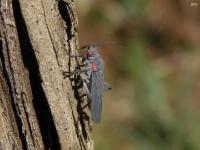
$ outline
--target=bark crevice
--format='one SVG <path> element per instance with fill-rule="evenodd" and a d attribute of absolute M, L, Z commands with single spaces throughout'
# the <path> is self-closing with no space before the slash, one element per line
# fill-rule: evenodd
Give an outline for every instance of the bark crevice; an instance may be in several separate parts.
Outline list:
<path fill-rule="evenodd" d="M 71 10 L 69 6 L 68 8 L 69 3 L 68 5 L 65 1 L 61 0 L 59 0 L 58 3 L 58 8 L 61 16 L 63 20 L 64 20 L 67 27 L 66 30 L 68 36 L 68 40 L 72 39 L 73 37 L 73 35 L 71 31 L 72 27 L 72 20 L 70 14 L 72 14 L 72 10 Z"/>
<path fill-rule="evenodd" d="M 80 145 L 83 149 L 87 149 L 86 142 L 84 142 L 88 140 L 88 134 L 86 130 L 85 120 L 89 122 L 89 119 L 87 115 L 83 110 L 82 105 L 83 97 L 79 95 L 83 92 L 80 92 L 80 91 L 83 87 L 80 83 L 81 81 L 79 77 L 75 79 L 71 79 L 70 77 L 71 85 L 73 87 L 74 97 L 76 98 L 77 102 L 77 107 L 76 111 L 78 112 L 81 128 L 80 128 L 78 123 L 74 116 L 73 109 L 71 105 L 70 106 L 72 110 L 72 112 L 74 123 L 76 130 L 76 132 Z M 68 45 L 68 54 L 70 54 L 71 56 L 72 48 L 70 44 L 73 40 L 74 36 L 74 34 L 76 31 L 75 19 L 74 12 L 70 3 L 69 3 L 64 0 L 59 0 L 58 3 L 58 9 L 61 16 L 65 24 L 66 28 L 66 33 L 68 37 L 67 43 Z M 71 58 L 69 55 L 69 62 L 68 66 L 70 72 L 71 68 Z M 74 87 L 72 83 L 72 82 L 74 82 Z"/>
<path fill-rule="evenodd" d="M 1 119 L 0 124 L 0 149 L 52 149 L 76 149 L 93 150 L 93 142 L 90 133 L 90 118 L 85 115 L 87 109 L 82 109 L 83 102 L 82 99 L 82 85 L 79 90 L 77 85 L 81 82 L 73 83 L 68 80 L 63 78 L 62 72 L 68 70 L 70 71 L 75 69 L 77 63 L 75 59 L 69 57 L 67 54 L 71 53 L 77 55 L 78 39 L 77 28 L 78 24 L 75 9 L 74 2 L 70 0 L 57 0 L 53 1 L 43 0 L 30 1 L 24 0 L 0 0 L 0 115 Z M 74 84 L 76 84 L 74 89 Z"/>
<path fill-rule="evenodd" d="M 5 58 L 8 58 L 9 60 L 9 56 L 4 56 L 7 54 L 4 54 L 3 50 L 8 50 L 8 46 L 5 38 L 4 40 L 2 35 L 1 34 L 0 45 L 1 45 L 0 48 L 0 58 L 2 65 L 2 72 L 3 70 L 5 80 L 8 87 L 8 91 L 10 96 L 11 103 L 13 110 L 15 119 L 16 119 L 18 131 L 19 132 L 19 136 L 21 140 L 22 146 L 24 150 L 27 150 L 27 144 L 26 137 L 25 132 L 24 134 L 22 127 L 23 129 L 23 124 L 21 119 L 19 115 L 20 115 L 17 110 L 18 104 L 15 104 L 14 99 L 12 88 L 12 82 L 11 84 L 10 79 L 7 71 L 5 62 L 6 62 Z M 7 47 L 4 47 L 5 46 Z M 9 65 L 10 67 L 10 64 Z"/>
<path fill-rule="evenodd" d="M 14 15 L 18 36 L 21 50 L 22 58 L 24 65 L 27 69 L 29 73 L 30 83 L 33 96 L 33 104 L 36 114 L 41 132 L 42 138 L 44 143 L 45 149 L 60 149 L 60 145 L 58 136 L 53 119 L 50 109 L 49 105 L 41 84 L 42 80 L 40 76 L 39 67 L 34 51 L 32 44 L 31 44 L 26 24 L 21 12 L 20 6 L 18 0 L 12 0 Z"/>
<path fill-rule="evenodd" d="M 68 39 L 67 38 L 68 52 L 66 52 L 70 55 L 71 55 L 72 49 L 70 44 L 72 39 L 74 38 L 74 32 L 72 30 L 73 25 L 72 22 L 75 21 L 73 16 L 73 18 L 72 19 L 73 11 L 70 6 L 71 5 L 63 0 L 59 0 L 58 3 L 58 9 L 60 14 L 62 18 L 65 23 L 66 28 L 66 32 Z M 69 58 L 68 69 L 70 72 L 71 68 L 71 57 L 67 57 Z"/>

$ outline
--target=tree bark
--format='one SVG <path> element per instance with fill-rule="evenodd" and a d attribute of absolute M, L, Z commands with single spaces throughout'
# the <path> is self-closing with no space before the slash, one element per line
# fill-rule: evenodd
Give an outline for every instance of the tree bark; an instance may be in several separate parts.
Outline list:
<path fill-rule="evenodd" d="M 74 2 L 69 0 L 36 0 L 32 1 L 24 0 L 0 0 L 0 149 L 6 150 L 13 149 L 64 149 L 79 150 L 83 149 L 88 150 L 93 150 L 93 142 L 90 135 L 91 129 L 91 120 L 87 109 L 82 110 L 82 100 L 80 95 L 84 90 L 80 89 L 74 88 L 75 82 L 68 79 L 64 79 L 63 72 L 73 71 L 76 66 L 76 59 L 70 58 L 68 54 L 76 54 L 78 48 L 77 25 L 77 19 L 74 8 Z"/>

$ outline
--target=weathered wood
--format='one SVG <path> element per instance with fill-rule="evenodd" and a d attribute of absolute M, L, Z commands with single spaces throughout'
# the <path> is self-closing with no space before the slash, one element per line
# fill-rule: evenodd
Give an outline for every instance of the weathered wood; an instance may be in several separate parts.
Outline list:
<path fill-rule="evenodd" d="M 22 149 L 22 144 L 20 139 L 18 130 L 17 129 L 17 125 L 12 107 L 11 100 L 9 93 L 9 89 L 3 74 L 3 70 L 2 65 L 1 63 L 0 74 L 0 113 L 0 140 L 0 149 Z"/>
<path fill-rule="evenodd" d="M 77 25 L 77 18 L 74 9 L 74 2 L 66 0 L 36 0 L 32 1 L 24 0 L 5 0 L 0 2 L 0 91 L 0 129 L 3 130 L 0 136 L 0 149 L 72 149 L 80 149 L 93 150 L 93 142 L 90 136 L 90 122 L 85 122 L 80 116 L 83 111 L 79 111 L 81 101 L 79 96 L 74 97 L 75 93 L 72 87 L 71 81 L 63 78 L 63 72 L 73 70 L 76 65 L 76 59 L 69 59 L 68 52 L 75 53 L 78 48 Z"/>
<path fill-rule="evenodd" d="M 15 105 L 13 109 L 18 126 L 20 136 L 23 146 L 25 146 L 24 142 L 26 141 L 29 144 L 26 144 L 27 148 L 31 149 L 34 147 L 41 149 L 43 146 L 40 133 L 39 128 L 34 109 L 32 103 L 32 96 L 27 72 L 23 65 L 18 38 L 16 30 L 15 22 L 13 12 L 12 4 L 10 0 L 6 1 L 1 1 L 1 28 L 0 26 L 1 32 L 1 59 L 4 70 L 3 69 L 6 81 L 9 86 L 10 95 L 12 103 Z"/>

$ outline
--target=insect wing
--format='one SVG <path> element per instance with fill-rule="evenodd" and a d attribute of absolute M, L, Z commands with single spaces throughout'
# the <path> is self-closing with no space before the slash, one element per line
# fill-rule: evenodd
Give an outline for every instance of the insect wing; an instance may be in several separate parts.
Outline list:
<path fill-rule="evenodd" d="M 91 87 L 90 91 L 91 101 L 91 109 L 92 117 L 93 121 L 97 123 L 101 121 L 102 102 L 102 96 L 104 89 L 104 68 L 103 61 L 98 57 L 95 61 L 95 62 L 97 65 L 97 71 L 92 72 L 91 79 Z"/>

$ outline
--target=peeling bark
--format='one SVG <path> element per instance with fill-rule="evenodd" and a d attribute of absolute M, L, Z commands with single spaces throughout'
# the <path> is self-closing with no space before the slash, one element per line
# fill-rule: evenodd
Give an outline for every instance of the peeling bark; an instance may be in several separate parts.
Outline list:
<path fill-rule="evenodd" d="M 81 96 L 79 96 L 79 89 L 74 89 L 72 86 L 73 83 L 68 79 L 63 79 L 63 71 L 72 71 L 76 66 L 76 60 L 69 58 L 68 53 L 75 53 L 78 48 L 77 25 L 77 19 L 75 14 L 73 1 L 65 0 L 36 0 L 32 1 L 22 0 L 5 0 L 0 2 L 0 119 L 0 149 L 73 149 L 77 150 L 82 149 L 89 150 L 93 150 L 93 142 L 90 135 L 91 130 L 90 123 L 90 119 L 85 120 L 83 116 L 87 115 L 87 110 L 81 110 L 82 104 Z"/>

